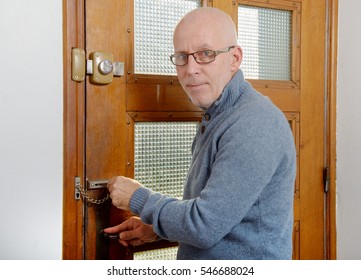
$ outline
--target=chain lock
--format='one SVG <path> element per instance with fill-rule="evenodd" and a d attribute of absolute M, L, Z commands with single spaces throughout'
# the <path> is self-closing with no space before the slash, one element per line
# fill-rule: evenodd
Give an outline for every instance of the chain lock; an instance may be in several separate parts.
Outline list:
<path fill-rule="evenodd" d="M 109 199 L 109 195 L 107 192 L 106 196 L 100 199 L 90 197 L 86 192 L 84 188 L 82 186 L 79 181 L 81 180 L 78 180 L 75 185 L 76 190 L 80 193 L 83 199 L 84 200 L 93 204 L 95 204 L 99 205 L 104 203 Z"/>

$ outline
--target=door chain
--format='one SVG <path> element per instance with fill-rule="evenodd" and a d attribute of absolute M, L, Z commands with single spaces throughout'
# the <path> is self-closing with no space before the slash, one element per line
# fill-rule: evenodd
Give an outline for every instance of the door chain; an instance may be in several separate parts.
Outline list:
<path fill-rule="evenodd" d="M 99 205 L 105 203 L 109 198 L 109 194 L 107 194 L 104 198 L 100 199 L 93 198 L 87 195 L 87 194 L 84 189 L 81 185 L 82 184 L 76 184 L 75 186 L 76 188 L 80 193 L 83 198 L 84 199 L 88 202 Z"/>

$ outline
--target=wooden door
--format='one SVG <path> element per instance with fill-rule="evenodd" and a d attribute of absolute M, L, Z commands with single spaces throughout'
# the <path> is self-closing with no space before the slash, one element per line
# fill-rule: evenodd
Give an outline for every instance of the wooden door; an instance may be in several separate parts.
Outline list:
<path fill-rule="evenodd" d="M 291 1 L 285 0 L 265 1 L 261 0 L 247 1 L 242 0 L 234 1 L 228 1 L 214 0 L 212 5 L 228 12 L 237 23 L 239 17 L 240 7 L 246 8 L 253 8 L 259 13 L 268 13 L 269 9 L 289 14 L 292 22 L 290 47 L 291 53 L 290 79 L 249 79 L 254 87 L 265 95 L 270 97 L 275 104 L 285 113 L 290 123 L 295 139 L 297 154 L 297 172 L 294 196 L 293 259 L 322 259 L 324 255 L 324 188 L 322 178 L 324 163 L 324 87 L 325 79 L 324 75 L 325 59 L 325 1 Z M 268 53 L 272 54 L 271 45 Z M 312 17 L 312 21 L 306 20 Z"/>
<path fill-rule="evenodd" d="M 177 244 L 164 242 L 131 249 L 122 247 L 115 241 L 111 241 L 101 238 L 99 233 L 102 228 L 119 223 L 132 214 L 114 209 L 110 204 L 109 200 L 101 204 L 95 204 L 84 199 L 74 199 L 74 178 L 80 178 L 80 184 L 85 190 L 87 181 L 109 178 L 118 175 L 134 176 L 134 130 L 138 122 L 188 122 L 200 120 L 201 111 L 192 105 L 187 98 L 174 75 L 138 73 L 135 67 L 134 3 L 130 0 L 87 0 L 85 1 L 64 1 L 64 10 L 66 14 L 65 37 L 65 73 L 70 70 L 66 67 L 71 64 L 69 52 L 71 47 L 84 48 L 88 54 L 94 51 L 106 51 L 112 53 L 116 61 L 124 62 L 125 74 L 121 77 L 114 78 L 112 83 L 100 86 L 89 82 L 88 78 L 82 83 L 72 81 L 66 82 L 65 97 L 65 121 L 64 210 L 64 259 L 132 259 L 134 252 L 172 246 Z M 298 0 L 281 0 L 229 1 L 213 0 L 198 4 L 212 6 L 222 9 L 231 15 L 237 26 L 239 5 L 260 8 L 283 10 L 291 13 L 292 27 L 292 43 L 291 72 L 289 80 L 273 80 L 251 79 L 250 81 L 256 89 L 268 96 L 278 105 L 288 118 L 295 138 L 298 158 L 298 169 L 295 187 L 294 226 L 294 259 L 323 259 L 325 255 L 326 238 L 327 234 L 325 224 L 325 200 L 323 180 L 323 171 L 325 164 L 325 95 L 325 62 L 326 1 Z M 106 196 L 106 190 L 87 190 L 85 195 L 97 199 Z M 155 2 L 149 0 L 149 5 Z M 70 79 L 69 73 L 65 78 Z"/>

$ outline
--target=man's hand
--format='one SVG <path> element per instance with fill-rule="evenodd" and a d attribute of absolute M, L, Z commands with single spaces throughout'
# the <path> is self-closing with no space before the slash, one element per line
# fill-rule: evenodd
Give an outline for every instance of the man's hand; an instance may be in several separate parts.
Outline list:
<path fill-rule="evenodd" d="M 110 197 L 112 201 L 112 204 L 116 207 L 123 210 L 129 210 L 129 207 L 130 199 L 133 194 L 141 185 L 139 182 L 127 177 L 119 176 L 111 178 L 108 182 L 107 187 L 110 193 Z"/>
<path fill-rule="evenodd" d="M 157 240 L 157 236 L 153 230 L 153 226 L 144 223 L 137 217 L 132 217 L 121 224 L 116 226 L 104 229 L 104 232 L 111 233 L 119 233 L 119 243 L 126 247 L 130 245 L 136 246 L 144 244 L 144 243 L 153 242 Z"/>

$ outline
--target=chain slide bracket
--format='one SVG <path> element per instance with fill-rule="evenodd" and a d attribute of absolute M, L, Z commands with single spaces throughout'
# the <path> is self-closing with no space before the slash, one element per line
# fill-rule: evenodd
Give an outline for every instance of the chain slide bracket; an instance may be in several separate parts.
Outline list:
<path fill-rule="evenodd" d="M 107 193 L 105 197 L 98 199 L 99 198 L 94 198 L 89 196 L 86 191 L 81 184 L 81 180 L 80 177 L 75 177 L 75 200 L 80 200 L 81 197 L 84 201 L 85 201 L 90 203 L 99 205 L 105 203 L 109 198 L 109 194 Z M 107 180 L 102 180 L 92 181 L 86 180 L 87 182 L 88 190 L 101 189 L 102 189 L 106 188 Z"/>

